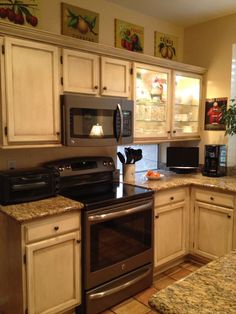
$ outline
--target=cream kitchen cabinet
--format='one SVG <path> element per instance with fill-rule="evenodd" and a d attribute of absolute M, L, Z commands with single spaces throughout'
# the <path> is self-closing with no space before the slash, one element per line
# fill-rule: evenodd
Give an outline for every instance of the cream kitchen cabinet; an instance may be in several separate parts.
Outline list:
<path fill-rule="evenodd" d="M 169 189 L 171 190 L 157 192 L 155 198 L 155 211 L 154 234 L 154 267 L 162 266 L 161 265 L 188 254 L 188 244 L 189 238 L 188 234 L 189 226 L 188 221 L 189 215 L 188 211 L 189 201 L 189 188 L 179 188 L 177 189 Z"/>
<path fill-rule="evenodd" d="M 56 144 L 60 144 L 59 88 L 60 84 L 59 68 L 60 64 L 58 48 L 54 46 L 26 40 L 5 37 L 3 40 L 3 54 L 1 60 L 2 78 L 1 83 L 2 93 L 1 104 L 2 102 L 3 138 L 3 146 L 11 145 L 14 146 L 19 145 Z"/>
<path fill-rule="evenodd" d="M 134 63 L 134 78 L 135 118 L 135 142 L 152 142 L 158 140 L 174 140 L 177 138 L 195 138 L 199 137 L 199 114 L 201 95 L 201 87 L 202 81 L 200 75 L 190 74 L 182 72 L 172 71 L 168 69 L 142 64 Z"/>
<path fill-rule="evenodd" d="M 202 79 L 200 75 L 186 73 L 182 72 L 174 71 L 173 74 L 173 78 L 174 82 L 173 87 L 174 91 L 173 92 L 172 118 L 171 135 L 173 138 L 184 137 L 190 137 L 199 136 L 199 113 L 200 109 L 201 93 Z"/>
<path fill-rule="evenodd" d="M 192 225 L 192 253 L 211 259 L 221 256 L 231 251 L 233 247 L 233 230 L 234 208 L 234 196 L 231 194 L 222 193 L 211 190 L 193 189 L 193 202 Z"/>
<path fill-rule="evenodd" d="M 81 249 L 80 216 L 79 212 L 73 212 L 34 221 L 20 225 L 13 222 L 10 218 L 5 227 L 9 233 L 8 240 L 8 247 L 5 257 L 9 264 L 5 265 L 6 278 L 8 282 L 4 291 L 4 295 L 6 303 L 0 303 L 0 312 L 7 313 L 14 313 L 17 308 L 17 314 L 51 314 L 62 313 L 70 309 L 74 308 L 81 303 Z"/>
<path fill-rule="evenodd" d="M 96 95 L 109 96 L 130 97 L 130 62 L 113 58 L 95 55 L 95 54 L 71 50 L 67 49 L 63 49 L 63 86 L 64 92 L 72 92 Z"/>

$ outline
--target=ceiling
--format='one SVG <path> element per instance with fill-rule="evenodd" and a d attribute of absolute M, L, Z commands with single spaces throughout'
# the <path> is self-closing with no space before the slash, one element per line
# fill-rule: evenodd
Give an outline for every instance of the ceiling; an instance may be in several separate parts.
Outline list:
<path fill-rule="evenodd" d="M 182 27 L 188 27 L 192 25 L 198 24 L 209 20 L 231 14 L 236 13 L 236 0 L 107 0 L 109 1 L 126 8 L 166 21 Z"/>

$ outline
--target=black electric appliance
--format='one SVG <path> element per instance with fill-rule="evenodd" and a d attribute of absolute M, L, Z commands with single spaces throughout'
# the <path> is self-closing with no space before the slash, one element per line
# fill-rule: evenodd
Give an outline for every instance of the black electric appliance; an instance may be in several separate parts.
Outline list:
<path fill-rule="evenodd" d="M 202 174 L 206 176 L 215 177 L 225 176 L 226 174 L 227 169 L 226 158 L 226 145 L 205 145 L 205 159 Z"/>
<path fill-rule="evenodd" d="M 59 178 L 60 180 L 59 172 L 55 169 L 48 169 L 40 167 L 41 168 L 34 168 L 0 171 L 0 202 L 2 205 L 15 204 L 19 203 L 32 201 L 54 196 L 59 192 Z"/>
<path fill-rule="evenodd" d="M 62 141 L 64 145 L 71 146 L 103 146 L 132 143 L 133 139 L 133 101 L 125 99 L 110 97 L 96 97 L 76 95 L 69 94 L 61 95 L 61 109 L 62 131 Z"/>
<path fill-rule="evenodd" d="M 139 187 L 114 181 L 113 178 L 115 169 L 113 160 L 109 157 L 81 157 L 56 161 L 46 165 L 56 169 L 60 172 L 61 182 L 61 194 L 69 198 L 83 202 L 86 206 L 82 211 L 82 270 L 83 278 L 82 283 L 83 297 L 82 308 L 77 308 L 77 313 L 97 314 L 148 287 L 152 284 L 153 266 L 153 191 Z"/>
<path fill-rule="evenodd" d="M 170 168 L 172 171 L 180 173 L 186 173 L 194 171 L 199 168 L 199 148 L 197 147 L 167 147 L 167 161 L 166 166 Z"/>

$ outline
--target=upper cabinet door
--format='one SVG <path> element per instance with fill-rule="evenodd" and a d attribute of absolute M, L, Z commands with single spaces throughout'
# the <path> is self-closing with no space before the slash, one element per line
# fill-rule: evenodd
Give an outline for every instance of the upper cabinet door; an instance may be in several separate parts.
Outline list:
<path fill-rule="evenodd" d="M 64 92 L 73 92 L 89 94 L 97 95 L 99 92 L 99 57 L 93 54 L 81 52 L 73 51 L 74 50 L 63 49 L 63 84 Z"/>
<path fill-rule="evenodd" d="M 105 57 L 101 57 L 101 94 L 105 96 L 109 96 L 128 97 L 130 96 L 130 75 L 129 71 L 130 67 L 130 62 L 117 59 L 109 58 Z"/>
<path fill-rule="evenodd" d="M 201 77 L 197 75 L 178 72 L 174 72 L 174 92 L 173 99 L 172 124 L 172 137 L 190 137 L 199 135 L 199 112 L 201 97 Z"/>
<path fill-rule="evenodd" d="M 60 140 L 59 126 L 60 128 L 59 113 L 59 57 L 58 48 L 53 46 L 24 40 L 9 38 L 5 38 L 5 48 L 6 102 L 6 116 L 8 131 L 7 137 L 8 143 L 21 144 L 38 144 L 43 142 L 52 143 L 58 143 Z"/>
<path fill-rule="evenodd" d="M 170 116 L 169 112 L 170 94 L 170 70 L 142 64 L 134 64 L 134 79 L 135 103 L 136 101 L 135 110 L 135 141 L 151 141 L 159 138 L 161 139 L 168 138 L 170 133 Z"/>

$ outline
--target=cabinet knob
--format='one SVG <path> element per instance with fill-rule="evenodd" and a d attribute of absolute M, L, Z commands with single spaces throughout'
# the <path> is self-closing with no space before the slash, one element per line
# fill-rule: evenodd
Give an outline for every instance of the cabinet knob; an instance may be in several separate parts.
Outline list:
<path fill-rule="evenodd" d="M 54 229 L 56 231 L 60 230 L 59 229 L 59 226 L 55 226 Z"/>
<path fill-rule="evenodd" d="M 229 213 L 227 216 L 230 220 L 231 216 Z"/>
<path fill-rule="evenodd" d="M 174 200 L 174 199 L 173 195 L 171 198 L 170 196 L 170 200 Z"/>
<path fill-rule="evenodd" d="M 60 133 L 61 132 L 56 132 L 56 136 L 57 134 L 59 137 Z"/>
<path fill-rule="evenodd" d="M 174 135 L 176 132 L 176 130 L 173 130 Z"/>
<path fill-rule="evenodd" d="M 210 199 L 212 201 L 214 201 L 214 197 L 211 196 Z"/>
<path fill-rule="evenodd" d="M 81 242 L 81 240 L 76 240 L 77 244 L 80 244 Z"/>
<path fill-rule="evenodd" d="M 107 90 L 107 87 L 105 86 L 104 85 L 103 90 Z"/>
<path fill-rule="evenodd" d="M 158 219 L 159 218 L 159 214 L 155 215 L 155 218 Z"/>
<path fill-rule="evenodd" d="M 95 87 L 94 85 L 94 89 L 98 89 L 98 88 L 97 84 Z"/>
<path fill-rule="evenodd" d="M 170 130 L 166 132 L 169 134 L 172 132 Z"/>

